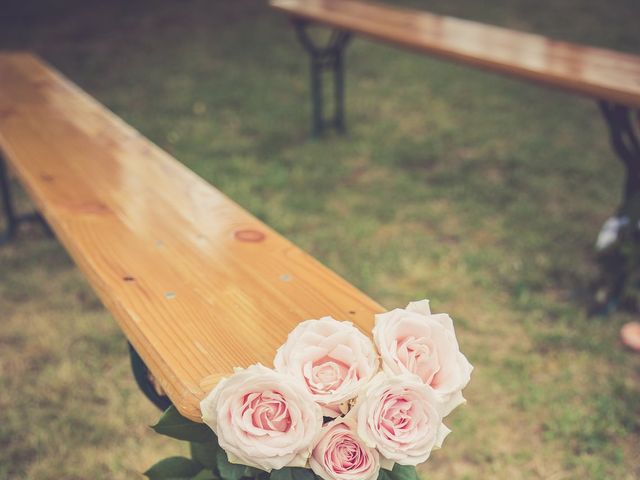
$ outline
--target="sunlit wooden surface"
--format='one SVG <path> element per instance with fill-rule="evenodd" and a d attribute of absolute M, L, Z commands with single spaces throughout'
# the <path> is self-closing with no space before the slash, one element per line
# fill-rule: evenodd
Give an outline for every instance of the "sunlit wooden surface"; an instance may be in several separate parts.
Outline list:
<path fill-rule="evenodd" d="M 550 39 L 539 35 L 524 33 L 464 20 L 374 3 L 355 0 L 270 0 L 273 7 L 290 15 L 351 31 L 370 37 L 438 56 L 567 90 L 576 93 L 633 106 L 640 107 L 640 57 L 599 48 L 582 46 Z"/>
<path fill-rule="evenodd" d="M 227 197 L 135 131 L 54 70 L 30 54 L 0 52 L 0 148 L 11 167 L 70 254 L 179 410 L 190 418 L 199 420 L 199 400 L 219 377 L 231 373 L 234 366 L 247 366 L 258 361 L 270 366 L 277 347 L 284 341 L 288 332 L 301 320 L 328 315 L 352 321 L 367 331 L 372 327 L 373 314 L 383 310 L 378 304 L 241 208 Z"/>

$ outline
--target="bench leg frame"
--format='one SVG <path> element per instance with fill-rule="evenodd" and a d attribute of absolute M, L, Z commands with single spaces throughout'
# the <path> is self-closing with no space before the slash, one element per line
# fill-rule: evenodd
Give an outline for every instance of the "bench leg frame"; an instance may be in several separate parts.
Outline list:
<path fill-rule="evenodd" d="M 152 380 L 150 372 L 148 368 L 142 359 L 132 345 L 128 343 L 132 371 L 137 384 L 142 393 L 158 408 L 162 411 L 164 411 L 172 404 L 169 398 L 158 391 L 157 387 Z"/>
<path fill-rule="evenodd" d="M 627 210 L 632 207 L 634 200 L 640 193 L 640 132 L 640 111 L 634 120 L 633 110 L 627 106 L 601 101 L 599 106 L 609 128 L 610 138 L 613 149 L 626 168 L 626 177 L 623 201 L 617 215 L 629 215 L 633 213 Z"/>
<path fill-rule="evenodd" d="M 327 44 L 323 46 L 317 45 L 311 37 L 308 30 L 310 23 L 300 19 L 293 19 L 293 24 L 299 41 L 309 54 L 310 62 L 310 70 L 312 109 L 312 136 L 316 138 L 322 136 L 328 126 L 333 126 L 339 134 L 345 134 L 344 107 L 344 51 L 351 38 L 351 33 L 339 30 L 333 30 Z M 334 104 L 334 114 L 332 119 L 328 121 L 324 114 L 323 75 L 326 70 L 331 70 L 333 74 Z"/>
<path fill-rule="evenodd" d="M 0 232 L 0 246 L 7 244 L 14 238 L 20 225 L 24 223 L 41 223 L 45 228 L 47 232 L 50 236 L 51 232 L 43 217 L 38 212 L 34 212 L 26 214 L 17 215 L 13 202 L 9 177 L 6 164 L 4 159 L 0 154 L 0 201 L 2 205 L 2 211 L 4 215 L 6 225 L 4 231 Z"/>
<path fill-rule="evenodd" d="M 625 167 L 626 175 L 622 200 L 615 215 L 607 220 L 600 233 L 597 244 L 601 274 L 596 286 L 593 313 L 606 314 L 616 309 L 621 301 L 625 301 L 627 286 L 634 287 L 640 286 L 640 111 L 634 111 L 631 107 L 600 100 L 599 106 L 608 127 L 612 148 Z M 640 307 L 636 300 L 636 308 Z"/>

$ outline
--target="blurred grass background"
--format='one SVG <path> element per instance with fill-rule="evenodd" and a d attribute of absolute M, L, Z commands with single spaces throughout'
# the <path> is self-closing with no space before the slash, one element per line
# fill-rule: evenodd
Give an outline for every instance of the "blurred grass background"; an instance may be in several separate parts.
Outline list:
<path fill-rule="evenodd" d="M 310 142 L 307 60 L 284 17 L 270 11 L 264 1 L 108 1 L 62 0 L 6 4 L 0 11 L 0 48 L 30 49 L 37 52 L 124 119 L 235 200 L 388 307 L 429 296 L 436 311 L 449 311 L 457 323 L 461 346 L 477 369 L 466 393 L 469 403 L 447 419 L 453 433 L 422 469 L 425 479 L 632 479 L 640 477 L 640 357 L 622 349 L 617 329 L 632 316 L 621 312 L 604 319 L 585 316 L 587 286 L 594 273 L 593 244 L 601 223 L 617 208 L 623 172 L 608 145 L 606 129 L 594 102 L 358 39 L 347 50 L 347 136 Z M 25 229 L 17 242 L 0 249 L 0 479 L 132 479 L 158 459 L 185 451 L 178 443 L 160 438 L 147 428 L 159 415 L 137 390 L 129 370 L 125 339 L 59 244 L 34 229 Z M 498 0 L 406 1 L 396 3 L 574 41 L 640 54 L 640 4 L 635 0 Z"/>

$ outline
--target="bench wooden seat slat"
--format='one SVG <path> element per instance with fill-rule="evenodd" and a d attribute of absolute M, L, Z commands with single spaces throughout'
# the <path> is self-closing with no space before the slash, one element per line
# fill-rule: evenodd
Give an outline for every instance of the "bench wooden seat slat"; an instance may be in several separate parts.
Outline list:
<path fill-rule="evenodd" d="M 364 329 L 371 329 L 372 315 L 383 310 L 377 303 L 265 225 L 126 124 L 36 57 L 22 53 L 0 53 L 0 150 L 48 222 L 175 405 L 185 416 L 199 421 L 199 401 L 208 386 L 237 367 L 259 362 L 270 365 L 276 349 L 300 320 L 327 315 L 353 321 Z"/>
<path fill-rule="evenodd" d="M 476 22 L 357 0 L 270 0 L 273 7 L 294 17 L 309 20 L 434 55 L 551 86 L 561 88 L 572 92 L 630 106 L 640 107 L 640 57 L 599 48 L 583 46 L 550 39 L 540 35 L 520 32 Z"/>

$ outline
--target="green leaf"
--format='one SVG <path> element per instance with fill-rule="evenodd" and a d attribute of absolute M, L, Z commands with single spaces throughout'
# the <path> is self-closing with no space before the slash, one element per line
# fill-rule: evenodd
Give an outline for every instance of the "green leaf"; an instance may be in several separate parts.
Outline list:
<path fill-rule="evenodd" d="M 191 480 L 221 480 L 209 470 L 202 470 L 202 471 L 192 478 Z"/>
<path fill-rule="evenodd" d="M 245 470 L 246 466 L 244 465 L 234 464 L 229 462 L 226 453 L 220 448 L 217 452 L 217 467 L 220 474 L 223 480 L 240 480 L 244 475 Z"/>
<path fill-rule="evenodd" d="M 168 436 L 175 439 L 193 442 L 208 442 L 217 441 L 213 432 L 206 424 L 194 422 L 182 416 L 172 404 L 161 416 L 157 424 L 150 427 L 157 433 Z"/>
<path fill-rule="evenodd" d="M 384 469 L 380 469 L 379 473 L 378 478 L 377 480 L 392 480 L 392 473 L 389 471 Z"/>
<path fill-rule="evenodd" d="M 202 466 L 195 462 L 185 457 L 170 457 L 155 464 L 143 474 L 151 480 L 190 480 L 202 470 Z"/>
<path fill-rule="evenodd" d="M 217 442 L 209 442 L 205 443 L 195 442 L 191 442 L 190 447 L 192 459 L 203 466 L 209 469 L 213 469 L 217 468 L 217 453 L 220 448 Z"/>
<path fill-rule="evenodd" d="M 392 471 L 393 479 L 396 480 L 419 480 L 419 479 L 415 466 L 408 466 L 400 465 L 396 463 Z"/>
<path fill-rule="evenodd" d="M 394 466 L 392 471 L 381 469 L 377 480 L 419 480 L 415 466 L 408 466 L 400 465 L 396 463 Z"/>
<path fill-rule="evenodd" d="M 286 467 L 279 470 L 273 470 L 271 473 L 270 480 L 315 480 L 315 475 L 312 470 L 304 468 L 292 467 Z"/>
<path fill-rule="evenodd" d="M 245 477 L 252 478 L 256 478 L 266 473 L 262 470 L 248 466 L 229 462 L 227 455 L 220 447 L 217 452 L 217 468 L 223 480 L 238 480 Z"/>
<path fill-rule="evenodd" d="M 248 477 L 253 479 L 257 478 L 263 474 L 264 474 L 268 473 L 260 469 L 249 466 L 245 466 L 244 472 L 243 473 L 243 477 Z"/>

